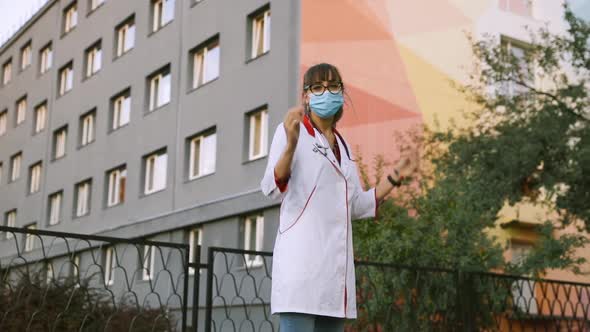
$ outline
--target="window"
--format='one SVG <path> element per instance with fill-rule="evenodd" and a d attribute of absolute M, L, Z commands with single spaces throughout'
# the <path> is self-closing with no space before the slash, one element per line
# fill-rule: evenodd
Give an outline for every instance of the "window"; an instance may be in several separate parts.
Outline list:
<path fill-rule="evenodd" d="M 1 184 L 3 176 L 3 164 L 4 163 L 0 162 L 0 184 Z"/>
<path fill-rule="evenodd" d="M 249 116 L 249 161 L 266 155 L 267 151 L 267 136 L 268 117 L 266 108 L 258 111 L 252 112 Z"/>
<path fill-rule="evenodd" d="M 27 68 L 31 65 L 32 61 L 32 48 L 30 40 L 26 45 L 22 47 L 20 52 L 21 56 L 21 65 L 20 63 L 21 70 L 23 70 Z"/>
<path fill-rule="evenodd" d="M 59 96 L 62 96 L 73 88 L 73 62 L 70 62 L 60 69 L 59 76 Z"/>
<path fill-rule="evenodd" d="M 49 213 L 48 217 L 49 221 L 49 225 L 55 225 L 59 223 L 61 218 L 61 208 L 63 193 L 62 191 L 59 191 L 50 195 L 49 196 Z"/>
<path fill-rule="evenodd" d="M 76 284 L 77 282 L 76 287 L 79 287 L 79 282 L 78 277 L 80 276 L 81 264 L 80 254 L 74 254 L 73 260 L 71 268 L 72 268 L 71 273 L 71 275 L 75 278 Z"/>
<path fill-rule="evenodd" d="M 25 237 L 24 250 L 25 252 L 29 252 L 33 250 L 35 246 L 35 235 L 34 235 L 30 233 L 25 233 Z M 25 227 L 27 231 L 33 230 L 36 230 L 37 228 L 36 224 L 32 224 L 25 226 Z"/>
<path fill-rule="evenodd" d="M 116 266 L 116 258 L 114 249 L 111 246 L 104 251 L 105 253 L 104 265 L 105 269 L 105 274 L 104 278 L 106 286 L 107 285 L 113 285 L 114 281 L 114 274 Z"/>
<path fill-rule="evenodd" d="M 523 312 L 529 314 L 538 314 L 538 308 L 535 299 L 535 290 L 536 282 L 533 280 L 523 279 L 521 280 L 517 280 L 512 283 L 512 292 L 514 305 Z M 522 264 L 533 248 L 533 245 L 529 243 L 523 243 L 511 241 L 510 242 L 511 263 L 518 265 Z"/>
<path fill-rule="evenodd" d="M 507 50 L 509 54 L 515 58 L 517 68 L 513 75 L 512 79 L 521 82 L 530 87 L 535 87 L 535 81 L 532 66 L 527 61 L 526 57 L 530 46 L 526 43 L 511 39 L 511 38 L 503 36 L 501 39 L 502 46 Z M 510 96 L 514 96 L 520 94 L 528 93 L 528 88 L 522 85 L 512 81 L 508 81 L 504 87 L 504 93 Z"/>
<path fill-rule="evenodd" d="M 216 134 L 214 130 L 189 139 L 189 179 L 191 180 L 201 176 L 213 173 L 215 171 L 216 163 Z"/>
<path fill-rule="evenodd" d="M 124 54 L 130 50 L 134 47 L 135 39 L 135 29 L 134 16 L 133 15 L 116 28 L 116 56 L 118 57 Z"/>
<path fill-rule="evenodd" d="M 91 111 L 84 114 L 80 117 L 80 140 L 79 142 L 80 146 L 85 146 L 89 144 L 94 141 L 95 124 L 96 110 Z"/>
<path fill-rule="evenodd" d="M 25 121 L 27 104 L 27 98 L 28 97 L 24 96 L 16 102 L 16 125 L 17 126 Z"/>
<path fill-rule="evenodd" d="M 7 110 L 3 110 L 5 111 L 0 112 L 0 135 L 4 135 L 6 133 L 7 127 L 7 120 L 8 122 L 7 115 L 8 114 Z"/>
<path fill-rule="evenodd" d="M 499 0 L 499 7 L 501 10 L 511 12 L 518 15 L 525 16 L 532 16 L 532 0 Z"/>
<path fill-rule="evenodd" d="M 75 210 L 75 216 L 80 217 L 89 214 L 90 210 L 91 185 L 91 179 L 86 180 L 81 182 L 75 185 L 75 203 L 76 201 Z"/>
<path fill-rule="evenodd" d="M 47 104 L 48 103 L 44 102 L 40 104 L 35 108 L 34 125 L 34 134 L 36 134 L 40 132 L 45 129 L 47 116 Z"/>
<path fill-rule="evenodd" d="M 12 77 L 12 59 L 9 59 L 8 61 L 3 64 L 3 69 L 2 84 L 5 85 L 9 83 L 11 81 Z"/>
<path fill-rule="evenodd" d="M 125 199 L 126 170 L 126 165 L 112 170 L 107 173 L 108 184 L 107 207 L 108 207 L 123 203 Z"/>
<path fill-rule="evenodd" d="M 153 74 L 148 77 L 149 87 L 149 111 L 152 111 L 170 102 L 171 90 L 171 82 L 170 67 L 168 64 L 167 66 Z"/>
<path fill-rule="evenodd" d="M 128 89 L 115 96 L 111 100 L 111 119 L 112 117 L 111 126 L 111 130 L 115 130 L 129 123 L 130 118 L 131 102 L 131 95 L 130 89 Z"/>
<path fill-rule="evenodd" d="M 95 10 L 102 5 L 105 1 L 106 0 L 90 0 L 90 4 L 89 9 L 90 7 L 90 12 L 94 11 Z"/>
<path fill-rule="evenodd" d="M 215 37 L 214 39 L 198 47 L 192 51 L 193 65 L 193 79 L 192 88 L 196 88 L 218 77 L 219 77 L 220 67 L 220 53 L 219 38 Z"/>
<path fill-rule="evenodd" d="M 53 56 L 52 51 L 52 47 L 51 43 L 41 49 L 40 54 L 40 73 L 42 74 L 46 72 L 51 68 L 52 64 L 52 58 Z"/>
<path fill-rule="evenodd" d="M 50 259 L 46 264 L 46 272 L 45 270 L 46 276 L 46 283 L 48 286 L 51 282 L 51 281 L 55 279 L 54 276 L 53 262 Z"/>
<path fill-rule="evenodd" d="M 145 173 L 144 184 L 144 194 L 150 194 L 158 191 L 164 189 L 166 185 L 167 165 L 167 153 L 165 149 L 164 149 L 144 157 L 144 169 Z"/>
<path fill-rule="evenodd" d="M 42 162 L 38 162 L 30 167 L 29 176 L 29 192 L 30 194 L 38 192 L 40 188 L 40 183 L 42 167 Z"/>
<path fill-rule="evenodd" d="M 22 159 L 22 152 L 19 152 L 11 157 L 11 174 L 10 181 L 13 182 L 17 180 L 20 176 L 20 171 Z"/>
<path fill-rule="evenodd" d="M 75 2 L 69 6 L 64 10 L 63 23 L 63 33 L 66 34 L 73 30 L 77 24 L 78 15 L 77 14 L 77 3 Z"/>
<path fill-rule="evenodd" d="M 194 228 L 189 231 L 189 263 L 200 263 L 200 257 L 197 256 L 197 246 L 202 246 L 202 230 L 199 226 L 199 228 Z M 193 267 L 189 267 L 189 275 L 193 275 L 195 273 L 195 269 Z M 199 269 L 199 273 L 201 273 L 203 269 Z"/>
<path fill-rule="evenodd" d="M 152 31 L 154 32 L 160 29 L 168 23 L 173 20 L 174 14 L 175 0 L 153 0 L 152 3 Z"/>
<path fill-rule="evenodd" d="M 271 23 L 270 8 L 268 7 L 250 16 L 251 28 L 251 58 L 253 59 L 258 57 L 264 54 L 270 50 L 270 41 Z"/>
<path fill-rule="evenodd" d="M 101 40 L 96 43 L 85 51 L 86 57 L 86 69 L 85 73 L 87 79 L 95 74 L 101 69 L 102 57 Z"/>
<path fill-rule="evenodd" d="M 6 221 L 5 224 L 8 227 L 15 227 L 16 225 L 17 210 L 15 209 L 12 210 L 7 212 L 5 216 Z M 6 235 L 6 239 L 10 239 L 14 237 L 14 233 L 10 232 L 7 232 Z"/>
<path fill-rule="evenodd" d="M 64 157 L 66 152 L 67 125 L 57 130 L 54 132 L 53 139 L 53 160 L 58 159 Z"/>
<path fill-rule="evenodd" d="M 157 249 L 155 246 L 145 245 L 143 249 L 143 259 L 142 266 L 143 270 L 142 277 L 143 280 L 152 280 L 154 276 L 155 262 L 155 253 Z"/>
<path fill-rule="evenodd" d="M 246 250 L 261 251 L 263 247 L 263 234 L 264 222 L 263 216 L 259 214 L 247 217 L 244 221 L 244 249 Z M 245 254 L 245 260 L 248 267 L 262 265 L 263 261 L 262 256 L 256 255 Z"/>

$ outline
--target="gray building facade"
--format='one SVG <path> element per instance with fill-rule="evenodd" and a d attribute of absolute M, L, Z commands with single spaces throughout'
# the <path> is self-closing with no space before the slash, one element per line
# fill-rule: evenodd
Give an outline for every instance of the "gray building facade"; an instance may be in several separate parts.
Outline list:
<path fill-rule="evenodd" d="M 154 1 L 124 0 L 50 0 L 34 17 L 0 48 L 0 160 L 1 164 L 0 211 L 3 225 L 88 234 L 189 242 L 191 230 L 198 229 L 204 251 L 209 245 L 272 251 L 278 223 L 278 201 L 271 201 L 262 195 L 259 188 L 273 131 L 289 107 L 297 103 L 299 74 L 299 1 L 245 0 L 158 0 Z M 2 236 L 0 250 L 4 256 L 14 253 L 14 244 Z"/>

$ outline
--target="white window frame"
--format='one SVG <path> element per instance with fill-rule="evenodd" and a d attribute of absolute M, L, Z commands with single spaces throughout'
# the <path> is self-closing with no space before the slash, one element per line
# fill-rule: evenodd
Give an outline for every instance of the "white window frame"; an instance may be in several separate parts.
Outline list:
<path fill-rule="evenodd" d="M 174 19 L 175 0 L 153 0 L 152 3 L 152 15 L 153 13 L 152 22 L 152 32 L 156 32 L 166 25 Z"/>
<path fill-rule="evenodd" d="M 32 62 L 32 47 L 30 42 L 24 46 L 21 50 L 21 71 L 24 70 L 30 66 Z"/>
<path fill-rule="evenodd" d="M 44 129 L 45 129 L 47 114 L 47 105 L 48 104 L 44 103 L 35 108 L 35 124 L 34 133 L 36 134 L 40 132 Z"/>
<path fill-rule="evenodd" d="M 135 23 L 134 18 L 129 20 L 117 29 L 117 47 L 116 54 L 118 58 L 123 55 L 129 51 L 134 48 L 135 42 Z"/>
<path fill-rule="evenodd" d="M 52 45 L 50 44 L 46 46 L 40 51 L 40 73 L 42 74 L 48 71 L 52 66 L 52 57 L 53 59 Z"/>
<path fill-rule="evenodd" d="M 246 217 L 244 221 L 244 250 L 262 251 L 263 247 L 264 231 L 264 218 L 262 214 L 259 214 Z M 258 255 L 253 256 L 249 254 L 244 254 L 245 256 L 246 265 L 249 267 L 254 267 L 263 265 L 263 260 L 262 256 Z M 250 238 L 252 235 L 252 224 L 255 224 L 255 248 L 250 248 Z"/>
<path fill-rule="evenodd" d="M 155 264 L 155 258 L 156 246 L 148 245 L 144 245 L 142 256 L 143 261 L 142 270 L 142 280 L 146 281 L 149 280 L 153 280 L 154 276 Z"/>
<path fill-rule="evenodd" d="M 77 25 L 78 14 L 77 11 L 77 3 L 74 3 L 68 7 L 64 12 L 64 32 L 62 33 L 66 34 L 73 30 Z"/>
<path fill-rule="evenodd" d="M 166 188 L 167 168 L 167 150 L 163 150 L 144 157 L 144 168 L 145 172 L 144 183 L 144 194 L 147 195 L 160 191 Z M 163 170 L 159 169 L 163 167 Z"/>
<path fill-rule="evenodd" d="M 71 63 L 63 67 L 60 71 L 60 78 L 59 95 L 61 96 L 73 89 L 73 63 Z"/>
<path fill-rule="evenodd" d="M 103 3 L 104 5 L 105 0 L 90 0 L 90 12 L 94 11 L 95 10 L 101 6 Z"/>
<path fill-rule="evenodd" d="M 61 212 L 63 196 L 63 191 L 59 191 L 54 193 L 49 196 L 49 225 L 54 226 L 52 225 L 56 225 L 60 222 L 61 216 Z"/>
<path fill-rule="evenodd" d="M 254 160 L 266 156 L 268 152 L 268 111 L 266 108 L 261 110 L 254 112 L 249 115 L 249 160 Z M 256 129 L 256 117 L 260 114 L 261 118 L 260 125 L 261 125 L 260 140 L 260 151 L 257 153 L 254 152 L 255 146 L 254 141 L 255 143 Z"/>
<path fill-rule="evenodd" d="M 131 94 L 126 92 L 118 96 L 113 99 L 112 114 L 112 119 L 111 130 L 116 130 L 122 127 L 130 122 L 131 102 Z"/>
<path fill-rule="evenodd" d="M 255 16 L 253 16 L 251 20 L 252 24 L 251 30 L 252 34 L 251 45 L 251 58 L 254 59 L 266 53 L 270 50 L 271 21 L 271 13 L 269 8 Z M 260 45 L 262 47 L 260 50 Z"/>
<path fill-rule="evenodd" d="M 42 167 L 42 163 L 39 162 L 31 166 L 30 177 L 30 181 L 29 194 L 37 193 L 40 189 L 40 183 Z"/>
<path fill-rule="evenodd" d="M 5 134 L 7 130 L 8 117 L 8 113 L 7 111 L 3 111 L 1 112 L 0 113 L 0 135 L 4 135 Z"/>
<path fill-rule="evenodd" d="M 220 46 L 219 39 L 215 37 L 215 40 L 200 48 L 193 53 L 193 81 L 192 88 L 194 89 L 218 78 L 220 74 Z M 213 70 L 214 74 L 206 75 L 211 72 L 210 63 L 211 58 L 209 56 L 212 50 L 215 50 L 217 57 L 217 61 L 212 62 L 217 64 L 217 68 Z"/>
<path fill-rule="evenodd" d="M 21 166 L 22 160 L 22 153 L 17 153 L 11 157 L 11 173 L 10 182 L 13 182 L 19 179 L 20 177 Z"/>
<path fill-rule="evenodd" d="M 108 181 L 107 207 L 111 207 L 120 204 L 124 203 L 125 197 L 120 198 L 121 192 L 121 187 L 122 185 L 126 186 L 126 178 L 127 174 L 126 167 L 119 167 L 121 168 L 114 169 L 108 172 L 107 182 Z M 122 194 L 125 195 L 125 193 Z"/>
<path fill-rule="evenodd" d="M 165 69 L 151 76 L 149 80 L 150 84 L 149 105 L 149 112 L 153 111 L 169 103 L 171 99 L 171 73 L 169 69 Z M 165 90 L 166 85 L 161 82 L 167 82 L 168 86 L 168 90 Z"/>
<path fill-rule="evenodd" d="M 202 236 L 203 232 L 202 227 L 197 227 L 189 230 L 189 263 L 200 263 L 200 257 L 196 257 L 196 246 L 202 246 Z M 195 275 L 195 268 L 189 266 L 189 275 Z M 199 274 L 202 274 L 202 269 L 199 267 Z"/>
<path fill-rule="evenodd" d="M 105 251 L 105 273 L 104 277 L 105 285 L 109 286 L 114 284 L 116 264 L 116 257 L 114 249 L 112 247 L 108 247 Z"/>
<path fill-rule="evenodd" d="M 90 208 L 91 186 L 91 180 L 86 180 L 81 182 L 76 185 L 76 217 L 81 217 L 86 215 L 90 213 Z"/>
<path fill-rule="evenodd" d="M 3 85 L 5 85 L 9 83 L 12 79 L 12 61 L 11 59 L 9 60 L 3 64 L 3 75 L 2 79 Z"/>
<path fill-rule="evenodd" d="M 63 127 L 63 128 L 56 130 L 55 134 L 54 135 L 54 154 L 53 159 L 55 160 L 64 157 L 66 153 L 67 135 L 67 127 Z"/>
<path fill-rule="evenodd" d="M 189 180 L 193 180 L 206 175 L 213 174 L 216 170 L 217 138 L 217 133 L 214 131 L 194 137 L 190 140 L 189 145 L 190 150 L 189 153 Z M 209 139 L 209 147 L 212 147 L 213 152 L 204 150 L 203 141 Z M 211 169 L 207 171 L 205 160 L 209 160 L 212 156 Z M 197 147 L 198 145 L 198 165 L 196 165 L 195 160 Z"/>
<path fill-rule="evenodd" d="M 16 107 L 16 124 L 17 126 L 21 124 L 25 121 L 26 118 L 27 100 L 26 96 L 18 100 Z"/>
<path fill-rule="evenodd" d="M 16 227 L 17 210 L 15 209 L 12 210 L 7 212 L 6 215 L 6 226 L 9 227 Z M 6 239 L 10 239 L 13 238 L 14 234 L 11 232 L 7 232 L 6 235 Z"/>
<path fill-rule="evenodd" d="M 35 236 L 29 233 L 25 233 L 25 237 L 24 250 L 26 252 L 32 252 L 35 246 Z M 26 230 L 36 230 L 37 228 L 36 224 L 32 224 L 25 226 Z"/>
<path fill-rule="evenodd" d="M 85 146 L 89 144 L 94 141 L 94 134 L 95 112 L 90 112 L 82 116 L 81 123 L 82 128 L 81 133 L 81 138 L 80 142 L 81 146 Z"/>
<path fill-rule="evenodd" d="M 102 64 L 102 48 L 100 42 L 89 48 L 86 52 L 86 78 L 91 77 L 100 71 Z"/>

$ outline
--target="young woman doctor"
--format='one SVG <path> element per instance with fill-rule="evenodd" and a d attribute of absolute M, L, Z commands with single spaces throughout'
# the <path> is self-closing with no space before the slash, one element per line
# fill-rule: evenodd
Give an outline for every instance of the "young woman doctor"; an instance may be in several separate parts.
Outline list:
<path fill-rule="evenodd" d="M 267 166 L 261 185 L 262 193 L 272 198 L 281 198 L 279 225 L 274 248 L 272 274 L 271 313 L 280 313 L 280 332 L 343 331 L 345 318 L 353 319 L 357 317 L 356 306 L 355 275 L 351 221 L 357 219 L 375 217 L 379 203 L 393 188 L 400 185 L 403 178 L 412 174 L 418 166 L 418 151 L 414 149 L 401 157 L 385 181 L 380 181 L 379 185 L 366 191 L 361 186 L 355 161 L 349 148 L 335 127 L 343 112 L 344 90 L 342 79 L 336 67 L 323 63 L 310 68 L 304 75 L 302 97 L 303 105 L 289 110 L 283 122 L 277 126 L 271 145 Z"/>

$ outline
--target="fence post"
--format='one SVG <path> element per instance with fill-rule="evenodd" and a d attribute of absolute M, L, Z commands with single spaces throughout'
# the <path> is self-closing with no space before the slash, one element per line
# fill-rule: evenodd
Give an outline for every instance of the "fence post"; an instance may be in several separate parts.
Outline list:
<path fill-rule="evenodd" d="M 206 311 L 205 332 L 211 332 L 212 314 L 212 300 L 213 276 L 214 262 L 213 260 L 214 256 L 214 252 L 212 247 L 208 247 L 208 252 L 207 267 L 208 265 L 207 274 L 207 279 Z"/>
<path fill-rule="evenodd" d="M 186 249 L 188 250 L 184 250 L 184 259 L 185 265 L 184 263 L 183 269 L 185 274 L 184 279 L 183 302 L 182 307 L 183 305 L 182 316 L 182 330 L 183 332 L 187 331 L 187 319 L 188 297 L 188 288 L 189 282 L 188 284 L 190 259 L 189 252 L 190 250 Z"/>
<path fill-rule="evenodd" d="M 458 269 L 456 272 L 456 281 L 457 303 L 456 325 L 459 331 L 471 332 L 477 330 L 475 313 L 473 309 L 478 304 L 476 299 L 472 298 L 476 295 L 473 291 L 473 277 L 470 273 Z"/>
<path fill-rule="evenodd" d="M 196 256 L 198 260 L 196 269 L 193 265 L 194 272 L 193 275 L 193 284 L 194 282 L 193 289 L 193 294 L 192 321 L 193 331 L 198 332 L 198 318 L 199 302 L 200 274 L 200 268 L 201 264 L 200 260 L 201 254 L 201 246 L 197 244 L 196 249 Z"/>

